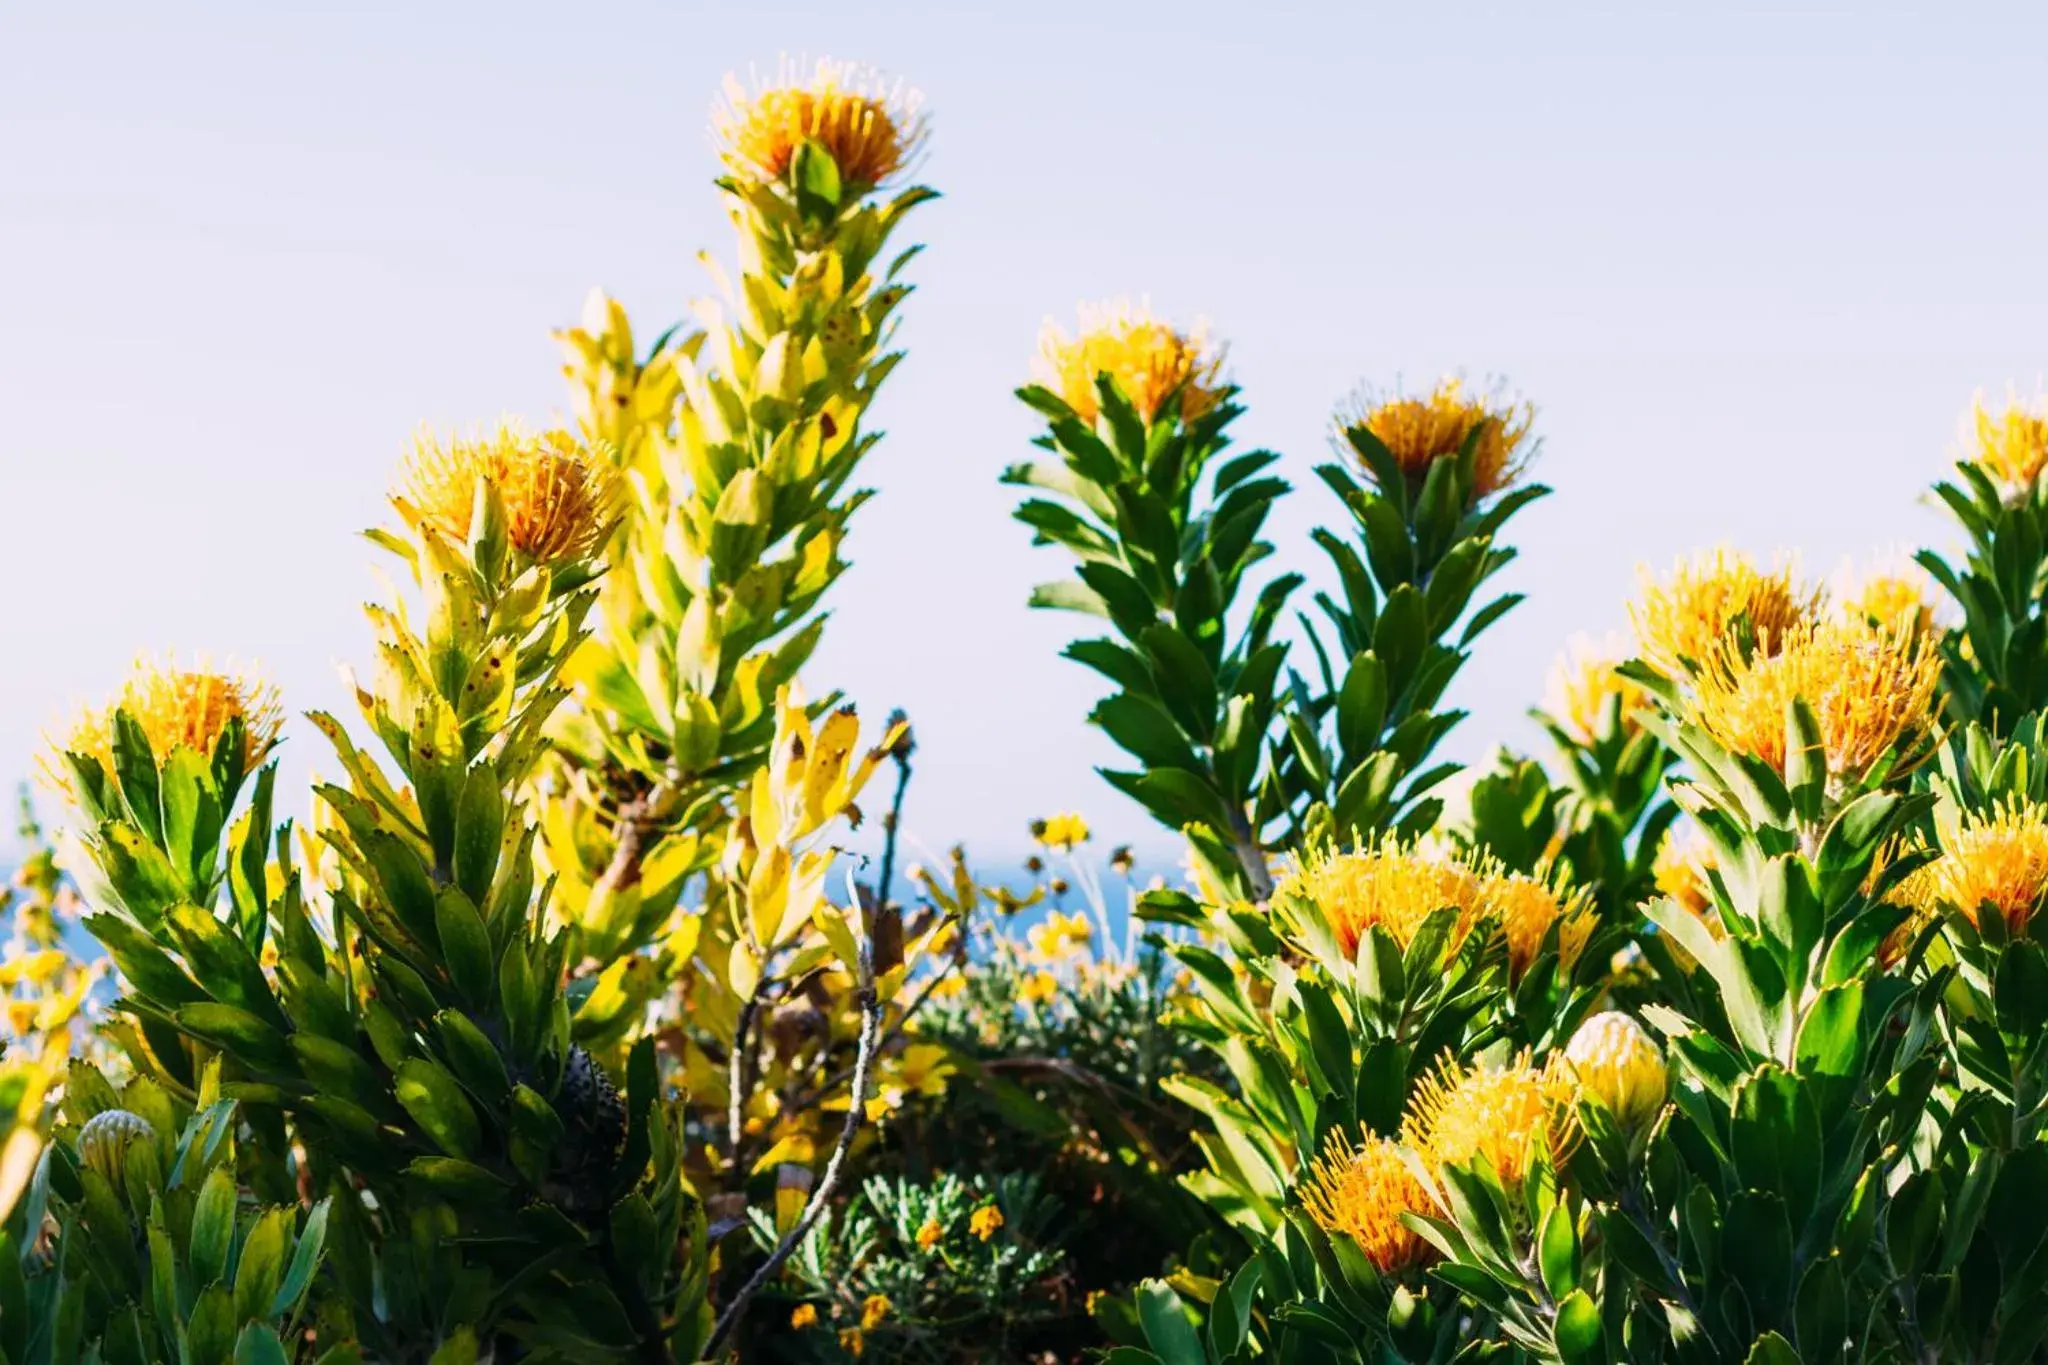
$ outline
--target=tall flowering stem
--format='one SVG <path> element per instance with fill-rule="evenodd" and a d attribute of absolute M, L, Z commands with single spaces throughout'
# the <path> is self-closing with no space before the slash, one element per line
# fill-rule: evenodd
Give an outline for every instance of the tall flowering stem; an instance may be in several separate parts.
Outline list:
<path fill-rule="evenodd" d="M 1352 518 L 1352 538 L 1321 529 L 1314 535 L 1338 573 L 1339 593 L 1316 595 L 1319 617 L 1302 616 L 1316 670 L 1293 685 L 1276 791 L 1293 837 L 1355 839 L 1391 830 L 1413 835 L 1433 826 L 1442 803 L 1427 793 L 1457 767 L 1427 760 L 1463 713 L 1439 707 L 1478 635 L 1521 599 L 1511 593 L 1474 605 L 1481 588 L 1515 556 L 1494 539 L 1512 514 L 1549 490 L 1522 479 L 1540 444 L 1532 434 L 1533 408 L 1501 393 L 1475 393 L 1454 377 L 1421 394 L 1367 395 L 1338 419 L 1339 460 L 1317 468 Z"/>
<path fill-rule="evenodd" d="M 776 724 L 775 699 L 815 648 L 825 626 L 821 600 L 846 567 L 843 548 L 851 517 L 869 495 L 852 484 L 880 435 L 865 426 L 868 410 L 903 354 L 891 348 L 898 308 L 911 291 L 901 274 L 919 249 L 890 246 L 904 216 L 935 192 L 901 184 L 921 150 L 925 127 L 917 96 L 860 69 L 827 60 L 749 89 L 733 82 L 713 121 L 725 173 L 717 182 L 739 235 L 736 285 L 714 266 L 725 297 L 699 307 L 695 327 L 668 334 L 640 353 L 623 308 L 599 295 L 580 326 L 560 334 L 584 439 L 609 453 L 626 487 L 626 508 L 589 640 L 564 672 L 577 700 L 553 730 L 545 850 L 582 957 L 602 967 L 651 942 L 669 918 L 688 876 L 716 865 L 733 798 L 766 757 Z"/>
<path fill-rule="evenodd" d="M 1288 486 L 1265 472 L 1277 457 L 1263 450 L 1226 457 L 1229 425 L 1243 412 L 1221 373 L 1222 353 L 1200 334 L 1177 329 L 1128 304 L 1085 310 L 1078 335 L 1047 324 L 1035 382 L 1017 395 L 1046 420 L 1047 431 L 1034 442 L 1051 457 L 1011 466 L 1004 481 L 1037 490 L 1015 512 L 1043 545 L 1058 545 L 1078 560 L 1074 577 L 1035 588 L 1032 605 L 1078 611 L 1105 621 L 1116 636 L 1076 641 L 1066 654 L 1105 675 L 1117 688 L 1090 716 L 1140 766 L 1103 775 L 1168 827 L 1185 832 L 1199 862 L 1228 893 L 1262 899 L 1272 888 L 1257 797 L 1268 776 L 1265 749 L 1285 647 L 1271 639 L 1272 628 L 1299 575 L 1282 576 L 1264 587 L 1234 634 L 1230 619 L 1248 568 L 1272 550 L 1258 535 L 1273 502 Z"/>
<path fill-rule="evenodd" d="M 2048 483 L 2040 476 L 2048 464 L 2048 395 L 2024 401 L 2016 395 L 1998 410 L 1979 400 L 1970 416 L 1953 480 L 1938 482 L 1933 490 L 1967 535 L 1967 550 L 1956 560 L 1928 548 L 1916 560 L 1960 606 L 1963 620 L 1943 639 L 1945 701 L 1949 716 L 1956 721 L 1977 721 L 2005 733 L 2026 715 L 2048 707 L 2048 673 L 2039 662 L 2048 649 Z"/>

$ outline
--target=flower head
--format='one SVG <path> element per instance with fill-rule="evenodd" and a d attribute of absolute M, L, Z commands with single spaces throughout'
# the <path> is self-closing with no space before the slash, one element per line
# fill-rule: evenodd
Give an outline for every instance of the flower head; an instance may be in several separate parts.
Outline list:
<path fill-rule="evenodd" d="M 1471 1164 L 1482 1156 L 1510 1189 L 1518 1185 L 1539 1155 L 1558 1161 L 1568 1152 L 1577 1134 L 1569 1110 L 1573 1082 L 1568 1072 L 1554 1062 L 1538 1069 L 1525 1051 L 1504 1066 L 1475 1065 L 1467 1068 L 1452 1060 L 1418 1083 L 1403 1124 L 1402 1137 L 1434 1169 Z"/>
<path fill-rule="evenodd" d="M 1027 973 L 1019 983 L 1018 991 L 1019 999 L 1028 1004 L 1042 1003 L 1056 998 L 1059 992 L 1059 980 L 1052 973 L 1040 970 Z"/>
<path fill-rule="evenodd" d="M 808 1303 L 798 1304 L 791 1314 L 790 1325 L 793 1330 L 802 1331 L 816 1325 L 820 1317 L 815 1305 Z"/>
<path fill-rule="evenodd" d="M 929 130 L 920 95 L 866 67 L 832 59 L 818 59 L 806 79 L 797 65 L 785 59 L 774 81 L 761 83 L 751 92 L 734 75 L 727 78 L 723 98 L 713 109 L 711 129 L 722 160 L 735 176 L 758 182 L 780 182 L 787 175 L 800 147 L 813 141 L 831 155 L 842 181 L 861 193 L 883 184 L 912 161 L 921 150 Z"/>
<path fill-rule="evenodd" d="M 868 1295 L 863 1302 L 860 1326 L 865 1331 L 872 1331 L 886 1319 L 892 1308 L 891 1300 L 886 1295 L 877 1293 Z"/>
<path fill-rule="evenodd" d="M 242 728 L 238 766 L 244 776 L 262 763 L 277 742 L 283 717 L 276 688 L 250 674 L 213 671 L 204 665 L 184 670 L 167 660 L 161 664 L 138 659 L 116 700 L 102 708 L 83 710 L 57 745 L 60 750 L 96 760 L 104 773 L 112 774 L 116 712 L 124 712 L 137 724 L 159 764 L 173 749 L 186 748 L 211 761 L 230 723 L 239 720 Z M 44 762 L 45 778 L 75 801 L 78 797 L 63 763 Z"/>
<path fill-rule="evenodd" d="M 1095 380 L 1107 374 L 1145 422 L 1153 422 L 1169 399 L 1177 395 L 1180 419 L 1191 423 L 1216 408 L 1228 386 L 1221 377 L 1224 349 L 1210 342 L 1201 327 L 1185 332 L 1153 317 L 1147 306 L 1120 300 L 1098 305 L 1081 305 L 1079 333 L 1071 336 L 1049 318 L 1041 331 L 1034 378 L 1064 401 L 1086 423 L 1093 424 L 1100 412 Z"/>
<path fill-rule="evenodd" d="M 1635 1019 L 1617 1011 L 1604 1011 L 1586 1020 L 1576 1031 L 1565 1049 L 1565 1058 L 1583 1093 L 1595 1096 L 1627 1131 L 1640 1131 L 1661 1113 L 1668 1091 L 1668 1073 L 1662 1050 Z"/>
<path fill-rule="evenodd" d="M 565 431 L 551 431 L 535 436 L 507 423 L 485 439 L 443 441 L 423 433 L 406 464 L 394 502 L 445 537 L 460 543 L 469 536 L 479 480 L 494 487 L 502 503 L 510 545 L 534 561 L 548 564 L 591 558 L 601 549 L 619 519 L 621 502 L 617 477 L 609 461 L 596 456 Z"/>
<path fill-rule="evenodd" d="M 1308 903 L 1330 928 L 1346 955 L 1354 955 L 1370 928 L 1382 928 L 1404 949 L 1431 914 L 1447 906 L 1458 912 L 1461 932 L 1475 921 L 1481 896 L 1482 879 L 1467 862 L 1435 855 L 1391 836 L 1347 854 L 1313 850 L 1281 883 L 1275 899 L 1292 897 Z"/>
<path fill-rule="evenodd" d="M 2008 496 L 2023 494 L 2032 487 L 2043 468 L 2048 466 L 2048 393 L 2040 393 L 2025 401 L 2013 390 L 2004 409 L 1994 413 L 1979 394 L 1965 429 L 1965 456 L 2002 485 Z"/>
<path fill-rule="evenodd" d="M 918 1248 L 929 1251 L 942 1240 L 944 1231 L 942 1225 L 934 1219 L 927 1219 L 918 1229 L 915 1238 Z"/>
<path fill-rule="evenodd" d="M 1046 847 L 1068 853 L 1091 837 L 1089 828 L 1083 817 L 1077 813 L 1067 811 L 1032 823 L 1032 833 L 1035 840 Z"/>
<path fill-rule="evenodd" d="M 1428 1211 L 1429 1203 L 1426 1191 L 1407 1165 L 1397 1144 L 1370 1134 L 1356 1144 L 1341 1136 L 1314 1161 L 1302 1198 L 1310 1214 L 1325 1231 L 1349 1236 L 1380 1273 L 1392 1274 L 1422 1261 L 1432 1253 L 1431 1246 L 1402 1219 L 1403 1213 Z"/>
<path fill-rule="evenodd" d="M 838 1331 L 838 1343 L 842 1351 L 857 1359 L 864 1355 L 865 1345 L 864 1333 L 857 1327 L 846 1327 Z"/>
<path fill-rule="evenodd" d="M 1860 575 L 1845 568 L 1838 597 L 1844 614 L 1868 620 L 1873 625 L 1924 634 L 1934 627 L 1935 610 L 1932 580 L 1919 566 L 1908 559 L 1890 560 Z"/>
<path fill-rule="evenodd" d="M 2014 801 L 1986 812 L 1943 821 L 1939 834 L 1941 856 L 1908 875 L 1892 898 L 1928 914 L 1952 906 L 1976 924 L 1984 904 L 1996 907 L 2012 934 L 2023 933 L 2048 892 L 2048 813 L 2038 806 Z"/>
<path fill-rule="evenodd" d="M 970 1232 L 985 1244 L 1004 1226 L 1005 1221 L 1001 1210 L 995 1204 L 988 1204 L 975 1209 L 970 1218 Z"/>
<path fill-rule="evenodd" d="M 1067 914 L 1053 909 L 1042 923 L 1031 928 L 1028 935 L 1031 953 L 1038 960 L 1049 963 L 1061 961 L 1076 953 L 1085 951 L 1092 940 L 1092 925 L 1086 915 L 1078 912 Z"/>
<path fill-rule="evenodd" d="M 1472 497 L 1479 501 L 1513 484 L 1524 471 L 1539 444 L 1529 438 L 1535 414 L 1534 407 L 1497 389 L 1488 395 L 1468 392 L 1462 379 L 1452 375 L 1425 394 L 1360 395 L 1339 418 L 1339 435 L 1356 449 L 1365 431 L 1391 453 L 1408 482 L 1418 487 L 1436 461 L 1457 457 L 1476 429 L 1481 429 L 1474 452 Z"/>
<path fill-rule="evenodd" d="M 1609 708 L 1619 700 L 1619 733 L 1632 736 L 1640 727 L 1633 715 L 1649 702 L 1645 689 L 1616 670 L 1624 655 L 1618 644 L 1597 644 L 1584 637 L 1575 638 L 1553 666 L 1545 708 L 1570 738 L 1587 747 L 1597 743 L 1606 729 Z"/>
<path fill-rule="evenodd" d="M 1772 650 L 1794 626 L 1813 617 L 1818 608 L 1818 594 L 1796 582 L 1794 569 L 1785 564 L 1764 572 L 1745 556 L 1721 548 L 1678 564 L 1668 579 L 1658 582 L 1644 572 L 1641 599 L 1629 609 L 1642 655 L 1665 673 L 1682 677 L 1722 653 L 1728 642 L 1745 632 L 1758 649 Z"/>
<path fill-rule="evenodd" d="M 1867 618 L 1836 618 L 1796 624 L 1785 633 L 1775 652 L 1749 655 L 1725 647 L 1698 675 L 1688 715 L 1725 746 L 1782 770 L 1786 757 L 1786 715 L 1794 698 L 1805 700 L 1817 722 L 1829 773 L 1838 776 L 1856 776 L 1897 745 L 1905 767 L 1924 755 L 1925 743 L 1935 719 L 1934 695 L 1941 667 L 1940 655 L 1926 638 L 1901 629 L 1873 626 Z"/>
<path fill-rule="evenodd" d="M 1561 966 L 1568 968 L 1575 963 L 1595 927 L 1590 891 L 1567 889 L 1557 878 L 1515 873 L 1485 877 L 1481 882 L 1478 905 L 1481 914 L 1497 916 L 1508 950 L 1511 976 L 1519 977 L 1534 961 L 1553 925 L 1558 925 L 1558 953 Z"/>

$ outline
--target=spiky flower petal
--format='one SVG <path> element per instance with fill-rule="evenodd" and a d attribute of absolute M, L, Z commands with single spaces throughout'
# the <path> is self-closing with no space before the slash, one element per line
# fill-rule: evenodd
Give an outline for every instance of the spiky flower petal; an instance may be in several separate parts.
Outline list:
<path fill-rule="evenodd" d="M 1837 595 L 1843 614 L 1868 620 L 1873 625 L 1904 629 L 1922 634 L 1935 626 L 1934 585 L 1925 571 L 1909 559 L 1888 557 L 1885 562 L 1860 574 L 1845 569 Z"/>
<path fill-rule="evenodd" d="M 1649 702 L 1645 688 L 1616 671 L 1623 658 L 1623 649 L 1611 643 L 1597 643 L 1583 636 L 1574 639 L 1552 667 L 1545 708 L 1570 738 L 1585 746 L 1595 745 L 1606 731 L 1609 708 L 1619 701 L 1619 732 L 1625 736 L 1635 734 L 1641 727 L 1634 715 Z"/>
<path fill-rule="evenodd" d="M 107 706 L 82 710 L 56 748 L 96 760 L 104 773 L 113 773 L 113 740 L 116 712 L 125 712 L 140 728 L 159 763 L 173 750 L 184 747 L 211 761 L 232 720 L 243 723 L 239 766 L 244 775 L 259 766 L 277 742 L 284 717 L 275 687 L 251 674 L 214 671 L 204 665 L 180 670 L 172 660 L 159 663 L 139 658 L 117 698 Z M 63 763 L 44 760 L 44 775 L 51 784 L 75 800 L 71 776 Z"/>
<path fill-rule="evenodd" d="M 1419 486 L 1437 460 L 1456 457 L 1472 434 L 1483 425 L 1474 454 L 1472 496 L 1479 501 L 1517 482 L 1539 444 L 1530 439 L 1535 413 L 1533 405 L 1508 395 L 1498 385 L 1488 394 L 1469 392 L 1461 378 L 1451 375 L 1426 393 L 1361 394 L 1338 418 L 1339 435 L 1355 448 L 1361 431 L 1368 432 L 1392 454 L 1410 485 Z M 1371 478 L 1370 464 L 1362 469 Z"/>
<path fill-rule="evenodd" d="M 721 158 L 734 176 L 762 182 L 779 182 L 786 176 L 800 146 L 813 140 L 831 154 L 842 181 L 862 192 L 885 183 L 918 156 L 929 130 L 920 94 L 859 64 L 821 57 L 806 75 L 798 64 L 785 59 L 776 78 L 749 89 L 734 76 L 727 76 L 723 99 L 713 108 L 712 130 Z"/>
<path fill-rule="evenodd" d="M 1635 1019 L 1618 1011 L 1604 1011 L 1584 1021 L 1566 1046 L 1565 1057 L 1582 1091 L 1597 1098 L 1626 1130 L 1637 1131 L 1653 1121 L 1662 1109 L 1668 1092 L 1668 1072 L 1661 1047 Z"/>
<path fill-rule="evenodd" d="M 1429 1243 L 1404 1222 L 1402 1214 L 1428 1212 L 1428 1195 L 1405 1161 L 1398 1144 L 1370 1134 L 1357 1144 L 1340 1135 L 1312 1164 L 1311 1177 L 1303 1188 L 1303 1202 L 1309 1213 L 1325 1231 L 1349 1236 L 1380 1273 L 1391 1274 L 1422 1262 L 1434 1253 Z"/>
<path fill-rule="evenodd" d="M 2048 813 L 2038 806 L 2015 801 L 2002 804 L 1990 811 L 1943 822 L 1939 832 L 1940 856 L 1907 876 L 1892 898 L 1927 914 L 1953 907 L 1976 924 L 1984 904 L 1995 907 L 2013 934 L 2023 933 L 2048 892 Z"/>
<path fill-rule="evenodd" d="M 1516 873 L 1487 877 L 1481 883 L 1478 907 L 1481 914 L 1497 917 L 1508 948 L 1511 976 L 1519 977 L 1533 963 L 1553 925 L 1558 925 L 1558 954 L 1561 965 L 1567 969 L 1577 961 L 1595 925 L 1589 890 L 1567 888 L 1557 879 Z"/>
<path fill-rule="evenodd" d="M 1942 661 L 1930 641 L 1907 630 L 1874 626 L 1865 618 L 1838 618 L 1792 626 L 1773 653 L 1757 652 L 1745 659 L 1739 650 L 1723 649 L 1696 678 L 1696 690 L 1688 705 L 1689 716 L 1726 747 L 1782 770 L 1786 756 L 1786 715 L 1794 698 L 1806 701 L 1817 721 L 1829 774 L 1855 776 L 1897 745 L 1902 769 L 1922 758 L 1935 717 L 1934 695 Z"/>
<path fill-rule="evenodd" d="M 503 505 L 509 544 L 535 562 L 549 564 L 593 558 L 602 548 L 620 516 L 621 501 L 617 477 L 609 461 L 597 457 L 567 432 L 558 430 L 532 435 L 509 423 L 481 440 L 442 440 L 422 433 L 406 465 L 393 502 L 449 539 L 460 543 L 469 536 L 480 481 L 494 487 Z"/>
<path fill-rule="evenodd" d="M 1537 1068 L 1525 1050 L 1504 1066 L 1481 1064 L 1466 1067 L 1453 1060 L 1418 1082 L 1403 1124 L 1402 1137 L 1433 1169 L 1467 1166 L 1483 1158 L 1510 1189 L 1516 1187 L 1539 1156 L 1561 1161 L 1576 1139 L 1577 1131 L 1569 1108 L 1575 1086 L 1568 1069 L 1555 1061 Z"/>
<path fill-rule="evenodd" d="M 2023 399 L 2013 390 L 2003 408 L 1994 412 L 1980 394 L 1975 401 L 1965 436 L 1966 456 L 2002 486 L 2008 496 L 2017 496 L 2031 489 L 2044 467 L 2048 467 L 2048 393 L 2038 393 L 2031 399 Z"/>
<path fill-rule="evenodd" d="M 1721 654 L 1730 640 L 1745 634 L 1760 648 L 1773 650 L 1794 626 L 1813 617 L 1818 608 L 1818 593 L 1798 583 L 1793 569 L 1785 564 L 1765 572 L 1744 555 L 1718 548 L 1677 565 L 1667 580 L 1655 581 L 1645 570 L 1640 600 L 1631 605 L 1629 613 L 1643 657 L 1670 676 L 1683 677 Z"/>
<path fill-rule="evenodd" d="M 1221 375 L 1225 349 L 1211 342 L 1201 327 L 1186 332 L 1154 317 L 1146 304 L 1116 300 L 1079 308 L 1079 331 L 1071 336 L 1051 318 L 1043 326 L 1032 374 L 1036 381 L 1060 397 L 1085 422 L 1093 424 L 1099 414 L 1096 378 L 1108 375 L 1145 422 L 1152 422 L 1175 394 L 1181 419 L 1190 423 L 1216 408 L 1227 386 Z"/>

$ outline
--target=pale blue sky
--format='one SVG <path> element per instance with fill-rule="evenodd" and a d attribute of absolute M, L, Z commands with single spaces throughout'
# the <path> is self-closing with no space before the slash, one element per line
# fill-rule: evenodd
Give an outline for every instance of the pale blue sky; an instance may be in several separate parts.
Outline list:
<path fill-rule="evenodd" d="M 411 431 L 563 406 L 548 328 L 571 321 L 593 283 L 621 295 L 650 336 L 706 286 L 693 254 L 726 245 L 703 125 L 721 76 L 800 51 L 868 60 L 924 89 L 934 121 L 926 179 L 948 196 L 911 220 L 926 243 L 903 336 L 911 351 L 876 413 L 889 435 L 866 470 L 881 496 L 859 515 L 813 688 L 843 687 L 875 716 L 907 706 L 923 741 L 909 824 L 921 840 L 1013 856 L 1030 816 L 1077 805 L 1109 839 L 1149 836 L 1146 821 L 1089 772 L 1110 750 L 1082 723 L 1098 682 L 1055 654 L 1078 620 L 1024 609 L 1027 586 L 1066 567 L 1011 521 L 997 471 L 1023 453 L 1034 423 L 1011 397 L 1045 315 L 1125 292 L 1226 336 L 1249 409 L 1240 439 L 1280 449 L 1299 490 L 1273 519 L 1284 561 L 1308 564 L 1307 528 L 1335 510 L 1312 478 L 1333 404 L 1360 380 L 1501 371 L 1541 405 L 1549 499 L 1516 522 L 1513 584 L 1532 600 L 1493 632 L 1456 694 L 1474 712 L 1453 750 L 1534 739 L 1522 716 L 1566 636 L 1620 627 L 1636 564 L 1725 538 L 1761 552 L 1797 545 L 1811 567 L 1946 532 L 1915 497 L 1942 468 L 1970 394 L 2048 369 L 2048 92 L 2044 11 L 1721 6 L 1147 6 L 1096 2 L 1023 5 L 514 5 L 30 5 L 0 17 L 0 497 L 12 594 L 0 678 L 0 778 L 22 773 L 69 698 L 109 692 L 138 648 L 259 658 L 298 708 L 342 705 L 334 665 L 366 656 L 371 549 L 358 538 Z M 287 772 L 334 766 L 295 721 Z"/>

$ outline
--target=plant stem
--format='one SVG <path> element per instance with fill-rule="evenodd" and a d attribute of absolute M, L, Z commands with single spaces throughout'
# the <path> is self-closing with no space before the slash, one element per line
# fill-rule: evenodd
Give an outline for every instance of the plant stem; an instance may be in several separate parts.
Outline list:
<path fill-rule="evenodd" d="M 862 1122 L 869 1074 L 882 1015 L 881 1003 L 871 983 L 861 988 L 862 1022 L 850 1102 L 838 1142 L 796 1225 L 785 1235 L 766 1261 L 756 1270 L 721 1313 L 703 1353 L 703 1361 L 715 1361 L 743 1315 L 748 1303 L 775 1275 L 822 1216 L 841 1179 L 846 1158 Z"/>

